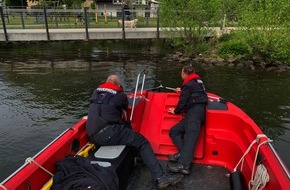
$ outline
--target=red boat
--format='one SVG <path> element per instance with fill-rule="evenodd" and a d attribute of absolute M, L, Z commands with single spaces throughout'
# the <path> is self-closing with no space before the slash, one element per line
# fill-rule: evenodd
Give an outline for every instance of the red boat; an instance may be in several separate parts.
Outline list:
<path fill-rule="evenodd" d="M 248 115 L 232 103 L 212 93 L 208 93 L 209 99 L 206 114 L 206 121 L 202 127 L 194 157 L 191 174 L 185 177 L 181 183 L 169 188 L 172 189 L 253 189 L 276 190 L 290 190 L 289 171 L 271 144 L 272 140 L 267 137 Z M 141 164 L 135 164 L 139 160 L 131 154 L 130 147 L 120 146 L 114 146 L 96 147 L 90 143 L 85 128 L 87 118 L 83 118 L 76 124 L 61 134 L 35 156 L 27 159 L 26 163 L 1 183 L 0 189 L 7 190 L 29 190 L 50 189 L 53 182 L 52 177 L 56 171 L 55 163 L 69 156 L 82 155 L 94 163 L 116 165 L 120 185 L 119 189 L 157 189 L 156 185 L 152 180 L 146 167 Z M 150 142 L 158 160 L 166 168 L 167 155 L 175 153 L 177 149 L 173 144 L 168 133 L 170 128 L 181 119 L 183 115 L 173 115 L 168 113 L 168 108 L 175 106 L 180 95 L 175 92 L 158 92 L 150 90 L 143 90 L 144 83 L 146 76 L 142 71 L 138 76 L 135 93 L 127 95 L 131 104 L 127 112 L 128 118 L 131 122 L 133 129 L 146 137 Z M 113 157 L 103 157 L 96 154 L 106 154 L 106 150 L 112 153 L 111 149 L 115 151 Z M 139 79 L 143 73 L 143 81 L 141 89 L 137 90 Z M 166 88 L 161 85 L 155 89 Z"/>

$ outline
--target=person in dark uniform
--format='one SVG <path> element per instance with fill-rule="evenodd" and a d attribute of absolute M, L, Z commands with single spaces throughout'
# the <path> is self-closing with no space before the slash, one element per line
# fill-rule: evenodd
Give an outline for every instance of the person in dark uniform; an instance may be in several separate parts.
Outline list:
<path fill-rule="evenodd" d="M 154 179 L 157 179 L 157 184 L 159 189 L 165 188 L 170 185 L 173 185 L 179 182 L 184 176 L 180 174 L 170 175 L 164 172 L 162 167 L 155 157 L 154 153 L 148 140 L 140 134 L 132 130 L 131 126 L 127 123 L 123 122 L 122 116 L 125 112 L 128 106 L 128 99 L 121 86 L 120 78 L 116 75 L 110 75 L 105 83 L 101 84 L 93 93 L 88 112 L 88 117 L 86 125 L 86 130 L 91 141 L 98 146 L 109 145 L 125 145 L 137 148 L 142 159 L 149 169 Z"/>
<path fill-rule="evenodd" d="M 130 21 L 131 20 L 131 16 L 130 9 L 128 4 L 125 4 L 124 7 L 124 11 L 125 19 L 126 21 Z"/>
<path fill-rule="evenodd" d="M 179 172 L 185 174 L 190 174 L 190 169 L 197 141 L 199 136 L 201 124 L 205 121 L 205 114 L 207 99 L 207 94 L 204 86 L 202 81 L 198 75 L 194 73 L 194 68 L 191 66 L 184 66 L 181 72 L 181 75 L 183 82 L 181 89 L 176 87 L 176 91 L 181 91 L 180 95 L 179 100 L 175 108 L 169 108 L 169 113 L 175 114 L 179 114 L 184 111 L 186 116 L 178 123 L 171 128 L 169 134 L 173 142 L 178 148 L 178 152 L 172 155 L 168 155 L 168 160 L 173 162 L 168 164 L 168 170 L 172 172 Z"/>

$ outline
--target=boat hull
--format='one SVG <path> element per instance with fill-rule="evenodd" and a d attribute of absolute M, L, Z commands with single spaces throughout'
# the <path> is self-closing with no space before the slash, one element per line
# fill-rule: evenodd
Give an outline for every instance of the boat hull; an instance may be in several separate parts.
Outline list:
<path fill-rule="evenodd" d="M 192 162 L 197 164 L 221 166 L 231 173 L 236 170 L 240 170 L 243 177 L 242 183 L 247 186 L 257 168 L 257 162 L 262 163 L 267 169 L 269 180 L 264 189 L 269 190 L 278 189 L 285 190 L 290 187 L 289 178 L 289 171 L 273 150 L 268 142 L 269 138 L 265 136 L 261 130 L 250 117 L 239 108 L 230 102 L 225 101 L 216 95 L 209 93 L 210 98 L 207 107 L 206 116 L 206 120 L 202 127 L 195 153 Z M 167 112 L 169 107 L 174 107 L 178 101 L 179 93 L 155 92 L 143 92 L 142 96 L 138 96 L 137 101 L 134 107 L 130 106 L 127 113 L 129 119 L 132 115 L 131 123 L 134 130 L 140 133 L 148 139 L 158 159 L 166 161 L 168 155 L 177 151 L 169 136 L 169 131 L 171 127 L 183 118 L 183 115 L 173 115 Z M 33 157 L 33 162 L 25 164 L 18 170 L 1 183 L 6 189 L 26 189 L 37 190 L 42 188 L 45 183 L 51 179 L 50 173 L 55 173 L 55 163 L 63 159 L 68 156 L 74 156 L 83 148 L 88 146 L 89 140 L 85 129 L 86 121 L 86 117 L 60 135 L 51 143 Z M 237 165 L 243 156 L 244 154 L 243 164 Z M 131 103 L 134 95 L 128 95 Z M 265 145 L 257 146 L 260 144 L 265 142 Z M 255 156 L 258 150 L 259 156 Z M 249 148 L 252 142 L 253 145 Z M 248 153 L 245 155 L 248 149 Z"/>

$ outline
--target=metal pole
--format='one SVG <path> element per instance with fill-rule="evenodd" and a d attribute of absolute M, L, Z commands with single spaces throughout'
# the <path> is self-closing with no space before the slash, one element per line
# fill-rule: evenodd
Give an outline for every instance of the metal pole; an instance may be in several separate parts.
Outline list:
<path fill-rule="evenodd" d="M 22 28 L 25 29 L 24 20 L 24 14 L 23 10 L 24 6 L 23 4 L 23 0 L 21 0 L 21 6 L 22 4 L 21 12 L 21 16 Z"/>
<path fill-rule="evenodd" d="M 53 16 L 55 24 L 55 27 L 58 28 L 58 17 L 59 11 L 55 12 L 54 11 L 54 16 Z M 59 8 L 57 7 L 56 7 L 57 9 Z M 56 9 L 55 8 L 55 10 L 56 10 Z"/>
<path fill-rule="evenodd" d="M 45 24 L 47 36 L 47 40 L 50 41 L 50 37 L 49 32 L 48 23 L 46 10 L 46 6 L 44 4 L 44 12 Z"/>
<path fill-rule="evenodd" d="M 0 11 L 2 22 L 4 33 L 5 37 L 5 41 L 8 42 L 8 36 L 6 28 L 5 20 L 3 12 L 3 9 L 1 5 L 0 7 Z"/>
<path fill-rule="evenodd" d="M 135 104 L 137 96 L 138 87 L 140 76 L 144 71 L 145 73 L 145 69 L 144 69 L 138 74 L 137 79 L 135 89 L 133 101 L 131 113 L 130 117 L 130 121 L 132 121 L 132 119 L 134 111 Z M 144 80 L 144 77 L 143 78 Z M 143 87 L 143 84 L 142 85 Z"/>
<path fill-rule="evenodd" d="M 84 14 L 85 24 L 86 36 L 86 40 L 89 40 L 88 24 L 87 10 L 87 7 L 85 7 L 84 10 Z"/>
<path fill-rule="evenodd" d="M 54 18 L 56 28 L 58 28 L 58 17 L 56 12 Z"/>
<path fill-rule="evenodd" d="M 125 30 L 124 21 L 125 17 L 124 12 L 124 4 L 122 7 L 122 39 L 125 39 Z"/>
<path fill-rule="evenodd" d="M 160 26 L 159 19 L 159 8 L 157 8 L 157 39 L 161 38 L 160 37 L 159 24 Z"/>

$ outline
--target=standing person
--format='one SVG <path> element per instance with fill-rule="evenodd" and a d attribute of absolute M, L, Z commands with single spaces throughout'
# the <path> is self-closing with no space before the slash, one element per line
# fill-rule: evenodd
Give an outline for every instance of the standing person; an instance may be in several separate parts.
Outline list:
<path fill-rule="evenodd" d="M 75 25 L 77 25 L 80 20 L 83 24 L 84 22 L 81 8 L 77 13 L 76 11 L 75 20 Z"/>
<path fill-rule="evenodd" d="M 131 20 L 131 16 L 130 9 L 128 4 L 127 2 L 124 6 L 124 11 L 125 19 L 126 21 L 130 21 Z"/>
<path fill-rule="evenodd" d="M 110 75 L 105 83 L 101 84 L 93 93 L 91 103 L 89 107 L 88 116 L 86 127 L 88 135 L 93 143 L 99 146 L 108 145 L 125 145 L 135 147 L 137 148 L 143 161 L 148 167 L 153 177 L 157 182 L 158 188 L 165 188 L 169 185 L 173 185 L 179 182 L 184 177 L 181 174 L 173 175 L 166 174 L 160 164 L 155 157 L 154 153 L 148 140 L 140 134 L 132 130 L 130 125 L 123 123 L 122 116 L 128 105 L 128 99 L 121 86 L 120 78 L 116 75 Z"/>
<path fill-rule="evenodd" d="M 205 119 L 205 114 L 207 99 L 207 94 L 204 86 L 202 81 L 198 75 L 194 73 L 194 68 L 191 66 L 186 66 L 182 68 L 181 75 L 182 80 L 183 78 L 183 83 L 181 88 L 176 88 L 176 92 L 182 90 L 176 108 L 169 108 L 168 112 L 174 114 L 178 114 L 184 111 L 186 116 L 178 123 L 171 128 L 169 134 L 173 142 L 178 148 L 178 152 L 172 155 L 168 155 L 168 160 L 176 163 L 168 164 L 168 170 L 172 172 L 179 172 L 185 174 L 190 174 L 190 168 L 194 153 L 195 148 L 198 138 L 200 132 L 200 128 Z"/>

